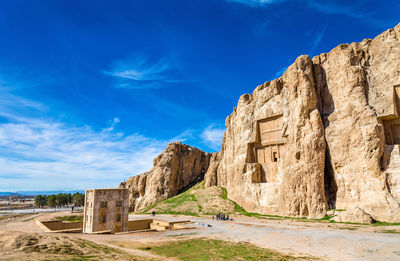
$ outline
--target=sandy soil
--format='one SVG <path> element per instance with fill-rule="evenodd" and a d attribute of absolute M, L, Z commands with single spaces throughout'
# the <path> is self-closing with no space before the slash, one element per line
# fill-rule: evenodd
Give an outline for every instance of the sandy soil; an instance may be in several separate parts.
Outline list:
<path fill-rule="evenodd" d="M 134 249 L 134 247 L 160 243 L 184 238 L 201 237 L 214 238 L 237 242 L 249 242 L 261 247 L 273 249 L 280 252 L 302 256 L 311 256 L 318 257 L 324 260 L 400 260 L 400 233 L 381 233 L 385 231 L 400 231 L 400 226 L 380 227 L 357 225 L 336 224 L 316 222 L 304 222 L 289 220 L 278 221 L 274 220 L 264 220 L 246 217 L 234 217 L 234 221 L 217 221 L 210 218 L 163 215 L 158 215 L 157 218 L 168 220 L 192 220 L 194 229 L 159 232 L 152 232 L 112 235 L 63 234 L 63 236 L 86 239 L 98 243 L 116 247 L 136 256 L 142 256 L 146 258 L 165 259 L 140 250 Z M 66 211 L 65 213 L 38 214 L 34 216 L 18 217 L 5 223 L 0 222 L 0 233 L 6 234 L 11 238 L 13 233 L 23 232 L 28 233 L 43 233 L 39 227 L 33 222 L 37 219 L 44 220 L 52 219 L 56 216 L 71 215 Z M 131 215 L 129 219 L 141 219 L 151 217 L 146 215 Z"/>

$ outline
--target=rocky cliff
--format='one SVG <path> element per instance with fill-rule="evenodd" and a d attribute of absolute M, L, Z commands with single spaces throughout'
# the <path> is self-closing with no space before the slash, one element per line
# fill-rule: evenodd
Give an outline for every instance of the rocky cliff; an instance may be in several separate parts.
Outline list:
<path fill-rule="evenodd" d="M 400 156 L 399 152 L 400 136 L 400 24 L 393 29 L 388 30 L 372 40 L 365 40 L 360 43 L 342 44 L 326 54 L 322 54 L 311 59 L 307 56 L 300 56 L 286 71 L 281 77 L 257 87 L 252 94 L 241 95 L 237 106 L 225 122 L 227 130 L 223 142 L 216 174 L 206 176 L 206 184 L 226 186 L 229 196 L 247 210 L 263 213 L 315 218 L 324 217 L 328 208 L 349 209 L 359 209 L 376 220 L 389 221 L 400 221 Z"/>
<path fill-rule="evenodd" d="M 328 209 L 349 209 L 348 213 L 342 211 L 337 220 L 351 220 L 351 216 L 360 216 L 359 220 L 400 221 L 400 24 L 371 40 L 367 39 L 359 43 L 343 44 L 324 54 L 311 58 L 307 55 L 299 56 L 281 77 L 257 87 L 252 94 L 244 94 L 240 98 L 237 106 L 225 121 L 226 129 L 220 153 L 208 154 L 179 143 L 170 144 L 165 152 L 156 158 L 151 171 L 129 179 L 126 183 L 131 192 L 131 209 L 135 210 L 174 195 L 194 181 L 205 176 L 206 187 L 217 185 L 226 187 L 229 197 L 247 210 L 260 213 L 315 218 L 324 217 Z"/>
<path fill-rule="evenodd" d="M 162 154 L 156 157 L 153 161 L 153 168 L 149 171 L 140 175 L 130 177 L 127 181 L 120 184 L 120 187 L 128 188 L 130 193 L 129 200 L 130 211 L 135 211 L 161 201 L 170 197 L 174 196 L 190 187 L 203 179 L 209 165 L 209 161 L 212 154 L 207 153 L 179 142 L 169 144 Z"/>

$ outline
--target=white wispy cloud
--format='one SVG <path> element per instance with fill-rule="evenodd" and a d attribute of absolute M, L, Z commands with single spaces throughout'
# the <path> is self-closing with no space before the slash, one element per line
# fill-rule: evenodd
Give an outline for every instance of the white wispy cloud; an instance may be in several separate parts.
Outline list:
<path fill-rule="evenodd" d="M 314 35 L 314 38 L 312 42 L 311 48 L 309 52 L 310 55 L 313 56 L 316 49 L 320 43 L 324 35 L 325 35 L 326 27 L 323 28 L 323 29 Z"/>
<path fill-rule="evenodd" d="M 121 120 L 117 117 L 114 117 L 109 127 L 103 129 L 103 131 L 107 132 L 114 131 L 115 127 L 120 121 Z"/>
<path fill-rule="evenodd" d="M 210 125 L 204 129 L 200 136 L 202 139 L 202 143 L 206 145 L 206 146 L 215 150 L 219 150 L 221 145 L 223 136 L 224 136 L 225 128 L 223 128 L 217 127 L 213 125 Z"/>
<path fill-rule="evenodd" d="M 146 56 L 140 56 L 134 59 L 118 60 L 113 62 L 110 70 L 103 71 L 104 74 L 115 77 L 116 81 L 115 87 L 120 88 L 142 89 L 149 88 L 161 88 L 166 86 L 169 84 L 183 82 L 183 80 L 178 77 L 179 71 L 177 62 L 171 58 L 152 59 Z"/>
<path fill-rule="evenodd" d="M 126 134 L 119 132 L 113 132 L 110 128 L 106 131 L 97 131 L 88 126 L 75 127 L 64 123 L 48 121 L 40 119 L 21 119 L 17 122 L 0 123 L 0 190 L 6 190 L 19 189 L 20 183 L 11 184 L 7 182 L 10 178 L 17 179 L 21 176 L 30 181 L 29 186 L 23 189 L 63 189 L 67 188 L 74 189 L 116 185 L 130 176 L 139 174 L 152 168 L 152 159 L 166 147 L 167 141 L 151 139 L 138 134 Z"/>
<path fill-rule="evenodd" d="M 11 89 L 0 85 L 0 191 L 31 190 L 76 189 L 117 186 L 120 182 L 131 176 L 147 171 L 152 167 L 153 158 L 164 150 L 169 141 L 150 138 L 137 133 L 125 133 L 116 131 L 117 125 L 120 121 L 119 117 L 112 118 L 107 127 L 98 130 L 86 125 L 79 126 L 46 117 L 47 106 L 40 103 L 19 96 L 12 93 Z M 30 111 L 42 113 L 38 115 L 30 115 Z"/>
<path fill-rule="evenodd" d="M 48 110 L 48 108 L 46 105 L 24 98 L 19 96 L 12 93 L 12 89 L 5 84 L 0 82 L 0 116 L 7 118 L 16 118 L 23 113 L 29 112 L 33 113 L 36 111 L 40 111 L 42 112 Z"/>

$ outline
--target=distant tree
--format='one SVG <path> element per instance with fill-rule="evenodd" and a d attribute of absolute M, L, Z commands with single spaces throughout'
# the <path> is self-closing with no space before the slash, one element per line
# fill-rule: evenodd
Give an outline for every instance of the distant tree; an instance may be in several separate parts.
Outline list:
<path fill-rule="evenodd" d="M 47 206 L 52 207 L 56 207 L 56 195 L 49 195 L 47 198 Z"/>
<path fill-rule="evenodd" d="M 68 203 L 67 195 L 64 193 L 60 193 L 56 195 L 56 206 L 61 207 L 67 205 Z"/>
<path fill-rule="evenodd" d="M 40 208 L 44 207 L 47 203 L 47 197 L 42 195 L 37 195 L 35 198 L 35 205 Z"/>
<path fill-rule="evenodd" d="M 84 204 L 85 198 L 85 194 L 77 192 L 72 195 L 73 199 L 73 203 L 75 207 L 76 205 L 77 207 L 85 205 Z"/>
<path fill-rule="evenodd" d="M 71 193 L 67 193 L 69 194 L 66 194 L 67 202 L 68 205 L 72 204 L 73 200 Z"/>

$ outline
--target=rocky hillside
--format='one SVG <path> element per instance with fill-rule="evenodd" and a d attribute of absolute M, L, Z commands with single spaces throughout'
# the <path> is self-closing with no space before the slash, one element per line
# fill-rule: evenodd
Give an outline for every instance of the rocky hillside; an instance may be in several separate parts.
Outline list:
<path fill-rule="evenodd" d="M 205 174 L 208 169 L 211 154 L 178 142 L 169 144 L 162 154 L 156 157 L 153 161 L 153 168 L 149 171 L 140 175 L 130 177 L 127 181 L 120 184 L 120 187 L 128 188 L 130 193 L 130 210 L 135 211 L 176 195 L 186 190 L 203 179 Z"/>
<path fill-rule="evenodd" d="M 175 196 L 145 208 L 139 212 L 149 214 L 155 211 L 156 213 L 173 214 L 197 215 L 208 214 L 223 213 L 230 214 L 240 212 L 241 208 L 233 202 L 227 198 L 227 193 L 225 189 L 221 187 L 214 186 L 206 188 L 203 181 L 188 190 Z"/>
<path fill-rule="evenodd" d="M 229 197 L 248 211 L 274 215 L 316 218 L 323 218 L 329 209 L 345 209 L 343 216 L 354 217 L 352 222 L 364 222 L 368 216 L 375 220 L 391 222 L 400 221 L 400 24 L 373 39 L 366 39 L 359 43 L 342 44 L 331 51 L 312 58 L 306 55 L 298 57 L 282 76 L 257 87 L 252 94 L 244 94 L 240 98 L 237 106 L 225 121 L 226 129 L 220 153 L 208 154 L 178 143 L 169 146 L 164 153 L 155 159 L 154 167 L 151 171 L 129 179 L 125 185 L 131 189 L 131 209 L 136 210 L 177 194 L 191 184 L 192 180 L 201 180 L 205 174 L 205 187 L 222 186 L 227 189 Z"/>

